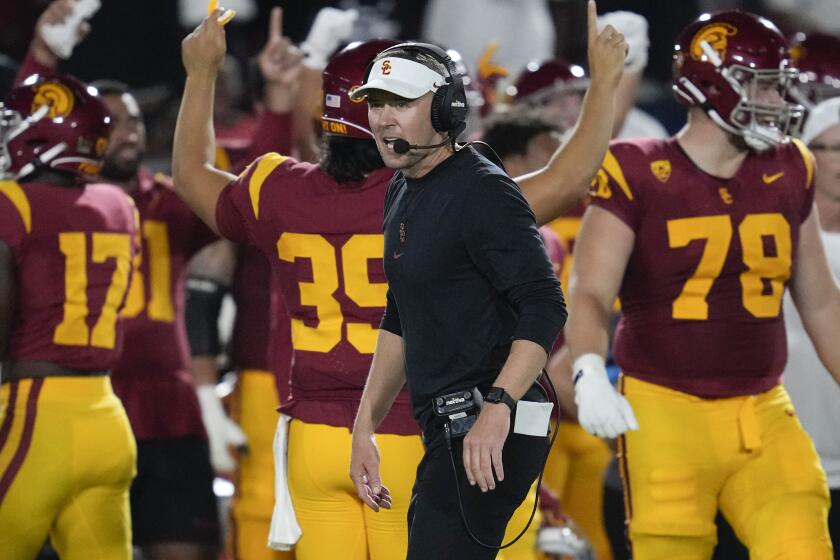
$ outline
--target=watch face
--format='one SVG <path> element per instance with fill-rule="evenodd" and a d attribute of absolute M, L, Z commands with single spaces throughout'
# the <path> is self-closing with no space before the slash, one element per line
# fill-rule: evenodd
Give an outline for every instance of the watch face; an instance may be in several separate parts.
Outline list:
<path fill-rule="evenodd" d="M 490 402 L 497 403 L 502 400 L 502 391 L 497 388 L 491 388 L 484 399 Z"/>

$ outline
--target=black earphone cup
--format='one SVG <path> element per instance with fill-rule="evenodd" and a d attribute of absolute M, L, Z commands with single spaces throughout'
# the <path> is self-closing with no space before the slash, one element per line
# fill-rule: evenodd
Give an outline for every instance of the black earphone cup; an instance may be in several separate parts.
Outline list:
<path fill-rule="evenodd" d="M 435 131 L 440 132 L 446 132 L 450 130 L 450 126 L 448 106 L 447 100 L 448 96 L 449 86 L 440 86 L 435 92 L 432 101 L 430 114 L 431 118 L 431 123 Z"/>

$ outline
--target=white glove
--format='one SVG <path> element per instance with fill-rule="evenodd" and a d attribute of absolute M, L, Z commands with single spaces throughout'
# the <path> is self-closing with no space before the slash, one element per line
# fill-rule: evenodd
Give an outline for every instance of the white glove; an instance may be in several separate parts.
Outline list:
<path fill-rule="evenodd" d="M 316 70 L 323 70 L 326 66 L 329 58 L 340 44 L 350 37 L 355 22 L 358 17 L 358 11 L 354 9 L 344 10 L 329 7 L 325 7 L 318 12 L 306 39 L 301 45 L 301 49 L 306 55 L 303 65 Z"/>
<path fill-rule="evenodd" d="M 598 16 L 597 22 L 599 30 L 610 24 L 618 31 L 623 34 L 628 45 L 628 51 L 625 61 L 625 71 L 630 72 L 642 71 L 647 66 L 649 41 L 648 32 L 648 23 L 644 16 L 627 11 L 615 11 Z"/>
<path fill-rule="evenodd" d="M 197 394 L 201 409 L 202 416 L 209 442 L 211 463 L 216 472 L 231 473 L 236 469 L 236 462 L 229 450 L 229 446 L 237 447 L 245 445 L 247 440 L 240 427 L 226 415 L 220 398 L 216 392 L 214 385 L 205 384 L 197 386 Z"/>
<path fill-rule="evenodd" d="M 98 11 L 101 5 L 99 0 L 78 0 L 74 3 L 72 12 L 63 22 L 58 24 L 44 25 L 41 29 L 41 37 L 45 43 L 55 55 L 63 59 L 69 58 L 79 40 L 79 28 L 82 22 L 90 17 Z"/>
<path fill-rule="evenodd" d="M 639 426 L 631 407 L 625 397 L 619 394 L 609 381 L 603 357 L 593 353 L 588 353 L 577 358 L 573 364 L 575 396 L 575 402 L 578 408 L 578 421 L 587 432 L 602 437 L 613 438 L 629 430 L 637 430 Z"/>

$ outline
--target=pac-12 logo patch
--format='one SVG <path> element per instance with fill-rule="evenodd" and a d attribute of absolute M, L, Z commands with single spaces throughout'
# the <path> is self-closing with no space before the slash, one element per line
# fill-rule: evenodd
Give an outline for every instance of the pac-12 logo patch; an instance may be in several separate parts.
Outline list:
<path fill-rule="evenodd" d="M 650 167 L 651 171 L 656 178 L 663 183 L 668 181 L 671 173 L 671 164 L 669 160 L 657 160 L 650 163 Z"/>
<path fill-rule="evenodd" d="M 74 106 L 74 97 L 70 89 L 61 83 L 51 82 L 47 82 L 37 86 L 33 99 L 31 111 L 34 113 L 37 109 L 44 105 L 48 105 L 50 109 L 47 116 L 51 119 L 59 117 L 65 117 L 70 114 Z"/>

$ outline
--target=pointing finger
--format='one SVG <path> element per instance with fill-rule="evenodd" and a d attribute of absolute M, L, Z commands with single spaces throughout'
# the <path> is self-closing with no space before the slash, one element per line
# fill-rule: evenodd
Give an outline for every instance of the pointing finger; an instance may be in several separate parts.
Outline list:
<path fill-rule="evenodd" d="M 280 39 L 282 36 L 282 8 L 278 7 L 273 7 L 270 16 L 270 23 L 269 40 Z"/>
<path fill-rule="evenodd" d="M 595 0 L 589 0 L 587 7 L 587 18 L 588 42 L 590 49 L 598 34 L 597 23 L 597 8 Z"/>

